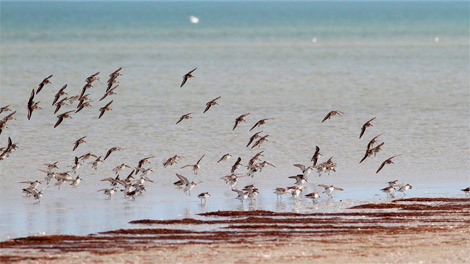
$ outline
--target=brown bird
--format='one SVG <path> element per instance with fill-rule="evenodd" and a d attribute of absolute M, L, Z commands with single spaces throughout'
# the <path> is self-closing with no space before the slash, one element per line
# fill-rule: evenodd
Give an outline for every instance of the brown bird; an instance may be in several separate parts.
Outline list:
<path fill-rule="evenodd" d="M 371 119 L 365 123 L 362 127 L 361 132 L 359 138 L 360 139 L 363 135 L 368 127 L 374 126 L 371 123 L 371 121 L 375 120 L 377 118 L 375 117 Z"/>
<path fill-rule="evenodd" d="M 240 115 L 240 116 L 236 118 L 235 123 L 232 130 L 233 130 L 237 127 L 239 123 L 244 122 L 245 122 L 245 117 L 249 115 L 251 113 L 245 113 L 247 114 Z"/>
<path fill-rule="evenodd" d="M 28 119 L 29 121 L 32 115 L 33 110 L 40 108 L 39 106 L 39 102 L 34 102 L 34 95 L 35 93 L 33 88 L 30 97 L 28 101 L 27 107 L 28 111 Z"/>
<path fill-rule="evenodd" d="M 84 95 L 87 89 L 91 88 L 92 86 L 92 84 L 87 82 L 82 89 L 82 90 L 78 98 L 78 99 L 82 99 L 82 98 Z"/>
<path fill-rule="evenodd" d="M 181 157 L 182 156 L 174 155 L 163 162 L 163 166 L 165 167 L 170 166 L 177 162 Z"/>
<path fill-rule="evenodd" d="M 385 133 L 382 133 L 378 135 L 371 140 L 370 141 L 367 146 L 367 150 L 370 150 L 377 141 L 376 142 L 377 138 L 378 138 Z"/>
<path fill-rule="evenodd" d="M 335 115 L 339 115 L 344 114 L 344 112 L 339 110 L 336 110 L 329 112 L 322 121 L 322 123 L 327 120 L 331 118 L 331 117 Z"/>
<path fill-rule="evenodd" d="M 6 116 L 2 119 L 5 123 L 6 122 L 10 120 L 14 119 L 14 115 L 16 114 L 16 111 L 13 112 Z"/>
<path fill-rule="evenodd" d="M 100 108 L 100 112 L 99 119 L 102 117 L 105 112 L 106 111 L 113 110 L 110 107 L 111 103 L 113 103 L 113 100 L 111 101 L 107 104 L 104 107 Z"/>
<path fill-rule="evenodd" d="M 241 157 L 238 157 L 237 161 L 235 162 L 231 169 L 231 173 L 234 173 L 241 165 Z"/>
<path fill-rule="evenodd" d="M 222 161 L 224 161 L 230 159 L 232 155 L 229 153 L 228 153 L 224 155 L 216 162 L 219 163 Z"/>
<path fill-rule="evenodd" d="M 317 145 L 316 147 L 316 150 L 313 156 L 312 155 L 311 161 L 313 162 L 313 166 L 315 166 L 317 163 L 319 156 L 323 155 L 320 153 L 320 149 Z"/>
<path fill-rule="evenodd" d="M 365 154 L 363 158 L 361 159 L 359 163 L 362 163 L 365 159 L 369 157 L 374 153 L 373 149 L 367 149 Z"/>
<path fill-rule="evenodd" d="M 389 158 L 382 163 L 378 169 L 376 173 L 379 173 L 386 164 L 393 164 L 393 163 L 392 159 L 401 155 L 400 153 L 400 155 L 396 155 L 392 157 Z"/>
<path fill-rule="evenodd" d="M 63 119 L 68 118 L 72 118 L 70 114 L 71 113 L 74 111 L 72 110 L 73 111 L 68 111 L 61 114 L 56 117 L 58 117 L 58 121 L 56 123 L 54 127 L 55 128 L 62 123 Z"/>
<path fill-rule="evenodd" d="M 111 154 L 112 153 L 116 151 L 119 151 L 123 149 L 120 147 L 112 147 L 112 148 L 108 150 L 103 160 L 106 160 Z"/>
<path fill-rule="evenodd" d="M 192 167 L 194 174 L 197 175 L 197 172 L 200 167 L 200 165 L 199 165 L 201 161 L 205 155 L 205 154 L 201 156 L 201 157 L 196 164 L 192 165 L 186 165 L 180 168 Z"/>
<path fill-rule="evenodd" d="M 180 86 L 180 87 L 184 87 L 183 86 L 186 82 L 188 79 L 189 78 L 195 77 L 191 74 L 198 68 L 194 68 L 194 69 L 187 73 L 183 76 L 183 80 Z"/>
<path fill-rule="evenodd" d="M 67 99 L 68 100 L 70 99 L 66 97 L 60 100 L 61 101 L 56 102 L 56 108 L 54 112 L 55 115 L 58 111 L 59 111 L 61 107 L 67 103 Z"/>
<path fill-rule="evenodd" d="M 73 96 L 67 98 L 69 99 L 67 99 L 71 105 L 74 101 L 75 101 L 79 99 L 80 97 L 80 95 L 77 95 Z"/>
<path fill-rule="evenodd" d="M 40 83 L 38 88 L 37 89 L 36 94 L 37 94 L 41 91 L 45 84 L 49 84 L 52 83 L 48 80 L 54 75 L 51 75 L 46 78 Z"/>
<path fill-rule="evenodd" d="M 0 114 L 4 112 L 11 111 L 10 107 L 9 109 L 10 105 L 6 105 L 8 106 L 1 107 L 0 110 Z"/>
<path fill-rule="evenodd" d="M 373 152 L 374 156 L 375 157 L 377 153 L 381 151 L 381 148 L 384 144 L 384 142 L 381 143 L 375 147 L 370 150 Z"/>
<path fill-rule="evenodd" d="M 264 131 L 260 131 L 251 136 L 247 145 L 245 146 L 247 147 L 256 139 L 260 137 L 259 134 L 263 132 Z"/>
<path fill-rule="evenodd" d="M 83 109 L 83 108 L 87 107 L 91 107 L 91 101 L 87 101 L 83 103 L 82 103 L 75 112 L 76 113 L 77 113 Z"/>
<path fill-rule="evenodd" d="M 220 96 L 218 96 L 218 97 L 206 103 L 206 107 L 203 113 L 207 112 L 211 107 L 211 106 L 215 105 L 219 105 L 218 104 L 216 101 L 222 97 Z"/>
<path fill-rule="evenodd" d="M 100 79 L 96 76 L 101 72 L 96 72 L 98 73 L 95 73 L 91 75 L 87 78 L 86 79 L 85 81 L 90 84 L 93 82 L 97 80 L 98 80 Z"/>
<path fill-rule="evenodd" d="M 56 94 L 53 101 L 52 105 L 53 105 L 57 102 L 60 97 L 67 94 L 65 91 L 66 87 L 67 89 L 67 84 L 65 84 Z"/>
<path fill-rule="evenodd" d="M 135 170 L 135 175 L 136 175 L 142 170 L 142 166 L 147 163 L 151 163 L 148 161 L 152 158 L 154 158 L 154 156 L 150 156 L 140 160 L 138 163 L 138 165 Z"/>
<path fill-rule="evenodd" d="M 262 137 L 256 142 L 255 143 L 251 148 L 252 148 L 252 149 L 261 145 L 264 141 L 268 141 L 267 138 L 268 137 L 270 136 L 268 135 L 266 135 Z"/>
<path fill-rule="evenodd" d="M 119 87 L 119 85 L 116 85 L 116 86 L 107 90 L 103 96 L 99 101 L 101 101 L 108 96 L 118 94 L 114 92 L 115 89 Z"/>
<path fill-rule="evenodd" d="M 255 123 L 255 124 L 250 130 L 250 131 L 254 129 L 256 127 L 260 127 L 260 126 L 265 124 L 267 120 L 270 120 L 274 118 L 265 118 L 267 119 L 262 119 Z"/>
<path fill-rule="evenodd" d="M 177 124 L 184 120 L 184 119 L 188 119 L 192 118 L 189 116 L 193 113 L 188 113 L 183 115 L 182 115 L 178 121 L 175 123 Z"/>
<path fill-rule="evenodd" d="M 77 108 L 81 108 L 80 107 L 86 100 L 90 100 L 91 101 L 89 97 L 90 95 L 91 94 L 87 94 L 83 95 L 81 98 L 77 99 L 80 101 L 79 102 L 77 106 Z"/>
<path fill-rule="evenodd" d="M 83 137 L 82 137 L 75 141 L 73 151 L 75 151 L 78 146 L 82 143 L 86 143 L 85 138 L 87 137 L 85 136 Z"/>

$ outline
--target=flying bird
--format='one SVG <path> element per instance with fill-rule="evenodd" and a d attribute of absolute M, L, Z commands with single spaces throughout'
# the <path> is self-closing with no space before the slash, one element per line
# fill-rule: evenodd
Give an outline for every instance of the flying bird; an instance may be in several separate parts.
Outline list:
<path fill-rule="evenodd" d="M 218 104 L 216 101 L 222 97 L 220 96 L 218 96 L 218 97 L 206 103 L 206 107 L 203 113 L 207 112 L 211 107 L 211 106 L 215 105 L 219 105 Z"/>
<path fill-rule="evenodd" d="M 190 115 L 193 113 L 188 113 L 183 115 L 182 115 L 178 121 L 175 123 L 177 124 L 186 119 L 190 119 L 191 117 Z"/>
<path fill-rule="evenodd" d="M 39 106 L 39 102 L 34 102 L 34 95 L 35 93 L 33 88 L 30 97 L 28 101 L 27 107 L 28 111 L 28 119 L 29 121 L 32 115 L 33 110 L 40 108 Z"/>
<path fill-rule="evenodd" d="M 385 165 L 389 164 L 393 164 L 392 158 L 393 160 L 396 156 L 397 157 L 401 155 L 396 155 L 394 156 L 393 156 L 384 161 L 380 166 L 376 172 L 377 173 L 378 173 L 382 170 Z"/>
<path fill-rule="evenodd" d="M 245 122 L 245 117 L 249 115 L 251 113 L 245 113 L 247 114 L 240 115 L 240 116 L 236 118 L 235 123 L 233 127 L 232 131 L 237 127 L 239 123 L 244 122 Z"/>
<path fill-rule="evenodd" d="M 56 94 L 53 101 L 52 105 L 53 105 L 57 102 L 60 97 L 67 94 L 65 91 L 66 87 L 67 89 L 67 84 L 65 84 Z"/>
<path fill-rule="evenodd" d="M 116 86 L 107 90 L 103 96 L 99 101 L 101 101 L 107 97 L 108 96 L 112 95 L 116 95 L 117 94 L 113 91 L 120 86 L 117 85 Z"/>
<path fill-rule="evenodd" d="M 56 123 L 54 127 L 55 128 L 62 123 L 63 119 L 68 118 L 72 118 L 70 114 L 70 113 L 74 112 L 73 109 L 72 111 L 68 111 L 61 114 L 56 117 L 58 117 L 58 121 Z"/>
<path fill-rule="evenodd" d="M 230 159 L 232 155 L 229 153 L 228 153 L 224 155 L 216 162 L 219 163 L 222 161 L 224 161 Z"/>
<path fill-rule="evenodd" d="M 191 74 L 198 68 L 194 68 L 194 69 L 187 73 L 183 76 L 183 80 L 180 86 L 180 87 L 184 87 L 183 86 L 186 82 L 188 79 L 189 78 L 195 77 Z"/>
<path fill-rule="evenodd" d="M 264 141 L 268 141 L 267 138 L 268 136 L 269 138 L 269 135 L 265 135 L 265 136 L 259 138 L 257 142 L 255 142 L 251 148 L 254 149 L 252 148 L 259 147 Z"/>
<path fill-rule="evenodd" d="M 315 166 L 317 163 L 319 156 L 323 155 L 320 153 L 320 149 L 317 145 L 316 147 L 316 150 L 313 156 L 312 155 L 311 161 L 313 162 L 313 166 Z"/>
<path fill-rule="evenodd" d="M 360 139 L 363 135 L 368 127 L 374 126 L 371 123 L 371 121 L 375 120 L 377 118 L 375 117 L 373 118 L 368 121 L 362 126 L 361 131 L 359 138 Z"/>
<path fill-rule="evenodd" d="M 251 136 L 247 145 L 245 146 L 247 147 L 256 139 L 260 137 L 259 134 L 263 132 L 264 131 L 260 131 Z"/>
<path fill-rule="evenodd" d="M 37 89 L 36 94 L 38 94 L 43 88 L 45 84 L 49 84 L 52 83 L 48 80 L 54 75 L 51 75 L 46 78 L 40 83 L 38 88 Z"/>
<path fill-rule="evenodd" d="M 384 134 L 385 133 L 382 133 L 378 135 L 372 139 L 370 141 L 367 146 L 367 150 L 370 150 L 375 143 L 377 142 L 377 138 L 381 137 L 380 136 Z"/>
<path fill-rule="evenodd" d="M 110 107 L 110 106 L 113 102 L 113 100 L 111 101 L 107 104 L 104 107 L 100 108 L 100 112 L 99 119 L 101 118 L 106 111 L 113 110 Z"/>
<path fill-rule="evenodd" d="M 206 154 L 202 155 L 200 159 L 198 160 L 196 164 L 192 165 L 186 165 L 180 168 L 192 167 L 194 174 L 197 175 L 197 172 L 200 167 L 200 165 L 199 165 L 202 159 L 203 159 L 205 155 Z"/>
<path fill-rule="evenodd" d="M 112 153 L 116 151 L 119 151 L 123 149 L 120 147 L 112 147 L 112 148 L 108 150 L 106 155 L 105 156 L 103 160 L 106 160 L 111 154 Z"/>
<path fill-rule="evenodd" d="M 331 118 L 331 117 L 335 115 L 339 115 L 344 114 L 344 112 L 339 110 L 333 110 L 335 111 L 330 111 L 325 117 L 322 121 L 322 123 L 327 120 Z"/>
<path fill-rule="evenodd" d="M 82 143 L 86 143 L 85 138 L 87 137 L 85 136 L 83 137 L 82 137 L 75 141 L 73 151 L 75 151 L 78 146 Z"/>
<path fill-rule="evenodd" d="M 267 120 L 270 120 L 274 118 L 265 118 L 267 119 L 262 119 L 255 123 L 255 124 L 250 130 L 250 131 L 257 127 L 261 127 L 260 126 L 265 124 Z"/>

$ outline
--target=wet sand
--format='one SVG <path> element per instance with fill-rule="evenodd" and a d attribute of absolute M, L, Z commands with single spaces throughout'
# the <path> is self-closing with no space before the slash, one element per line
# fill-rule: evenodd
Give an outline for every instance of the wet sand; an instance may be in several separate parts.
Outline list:
<path fill-rule="evenodd" d="M 251 263 L 255 262 L 270 263 L 304 263 L 313 261 L 323 263 L 329 262 L 384 263 L 462 263 L 470 261 L 470 256 L 467 251 L 470 246 L 470 199 L 434 198 L 413 198 L 396 200 L 389 203 L 367 204 L 356 206 L 339 213 L 313 213 L 309 214 L 289 213 L 279 213 L 268 211 L 220 211 L 201 214 L 201 219 L 154 220 L 146 219 L 131 221 L 137 228 L 129 229 L 122 229 L 84 236 L 57 235 L 53 236 L 39 236 L 13 239 L 0 243 L 0 262 L 32 262 L 39 263 L 60 261 L 62 263 L 93 262 L 108 262 L 199 263 Z"/>

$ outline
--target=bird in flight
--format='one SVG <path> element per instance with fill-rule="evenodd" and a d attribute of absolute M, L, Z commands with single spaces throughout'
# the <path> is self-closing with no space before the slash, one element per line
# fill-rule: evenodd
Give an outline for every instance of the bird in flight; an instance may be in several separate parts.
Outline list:
<path fill-rule="evenodd" d="M 377 173 L 378 173 L 382 170 L 385 165 L 389 164 L 393 164 L 392 158 L 393 160 L 396 156 L 397 157 L 401 155 L 396 155 L 394 156 L 393 156 L 384 161 L 380 166 L 376 172 Z"/>
<path fill-rule="evenodd" d="M 206 107 L 203 113 L 207 112 L 213 105 L 218 105 L 218 103 L 216 101 L 222 97 L 220 96 L 218 96 L 218 97 L 206 103 Z"/>
<path fill-rule="evenodd" d="M 37 91 L 36 89 L 36 94 L 37 94 L 42 90 L 45 85 L 46 84 L 48 84 L 52 83 L 48 80 L 54 75 L 51 75 L 49 76 L 42 81 L 39 85 Z"/>
<path fill-rule="evenodd" d="M 360 134 L 359 139 L 363 136 L 367 128 L 373 126 L 371 123 L 371 121 L 375 120 L 377 118 L 375 117 L 371 119 L 364 124 L 361 129 L 361 133 Z"/>
<path fill-rule="evenodd" d="M 182 115 L 178 121 L 175 123 L 178 124 L 185 119 L 190 119 L 191 117 L 190 115 L 193 113 L 189 113 Z"/>
<path fill-rule="evenodd" d="M 344 112 L 339 110 L 333 110 L 335 111 L 330 111 L 324 118 L 322 121 L 322 123 L 327 120 L 331 118 L 331 117 L 335 115 L 339 115 L 344 114 Z"/>
<path fill-rule="evenodd" d="M 245 113 L 247 114 L 240 115 L 240 116 L 236 118 L 235 123 L 232 130 L 233 130 L 237 127 L 239 123 L 244 122 L 245 122 L 245 117 L 249 115 L 251 113 Z"/>
<path fill-rule="evenodd" d="M 184 87 L 182 86 L 187 82 L 188 78 L 190 78 L 195 77 L 191 74 L 198 68 L 194 68 L 194 69 L 187 73 L 183 76 L 183 80 L 180 86 L 180 87 Z"/>

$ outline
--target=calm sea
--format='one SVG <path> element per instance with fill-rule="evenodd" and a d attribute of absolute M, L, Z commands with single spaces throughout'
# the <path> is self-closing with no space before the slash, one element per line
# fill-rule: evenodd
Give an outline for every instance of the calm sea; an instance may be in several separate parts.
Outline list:
<path fill-rule="evenodd" d="M 0 106 L 10 105 L 17 113 L 0 136 L 0 144 L 5 147 L 9 136 L 20 148 L 0 163 L 0 240 L 33 234 L 85 234 L 128 226 L 130 220 L 146 218 L 160 219 L 194 217 L 204 211 L 257 209 L 300 212 L 341 210 L 359 202 L 387 200 L 381 190 L 390 179 L 413 185 L 407 196 L 433 196 L 462 197 L 461 189 L 470 186 L 470 121 L 469 2 L 113 2 L 2 2 L 1 6 L 0 63 L 1 69 Z M 317 144 L 321 149 L 323 161 L 332 156 L 337 165 L 337 173 L 319 176 L 312 172 L 305 193 L 322 190 L 314 184 L 333 184 L 346 189 L 329 200 L 325 194 L 315 206 L 308 200 L 297 202 L 287 197 L 277 202 L 272 188 L 291 186 L 294 181 L 286 177 L 300 173 L 293 163 L 308 164 Z M 113 146 L 122 146 L 94 171 L 87 162 L 77 171 L 83 179 L 80 188 L 50 186 L 39 204 L 22 194 L 20 181 L 43 179 L 43 163 L 59 161 L 60 171 L 70 170 L 74 157 L 90 152 L 103 156 Z M 109 186 L 100 179 L 113 176 L 112 168 L 124 162 L 135 167 L 140 159 L 151 155 L 152 183 L 147 183 L 147 192 L 132 202 L 119 193 L 109 200 L 96 191 Z M 261 190 L 257 202 L 240 204 L 235 195 L 219 178 L 227 174 L 238 156 L 244 163 L 261 149 L 265 160 L 275 164 L 277 168 L 267 167 L 253 178 L 242 178 L 238 187 L 253 183 Z M 93 104 L 54 129 L 56 118 L 51 105 L 54 94 L 66 83 L 69 96 L 79 94 L 86 77 L 99 71 L 100 78 L 89 91 Z M 31 121 L 26 119 L 26 105 L 31 91 L 51 73 L 51 82 L 35 98 L 43 108 L 34 111 Z M 107 76 L 119 67 L 123 67 L 116 96 L 98 101 L 105 92 Z M 188 196 L 171 184 L 177 180 L 175 172 L 203 182 Z M 383 132 L 379 142 L 385 142 L 383 151 L 359 164 L 369 139 Z M 261 130 L 270 138 L 259 149 L 244 148 L 253 132 Z M 205 153 L 198 176 L 180 166 L 194 163 Z M 184 157 L 178 164 L 164 169 L 161 161 L 176 154 Z M 180 89 L 181 75 L 196 67 L 195 76 Z M 231 131 L 236 116 L 250 112 L 246 123 Z M 383 160 L 399 154 L 394 164 L 388 165 L 378 174 L 374 173 Z M 358 139 L 362 124 L 373 117 L 377 117 L 362 139 Z M 275 118 L 261 128 L 250 132 L 251 126 L 261 118 Z M 330 110 L 343 110 L 345 114 L 320 123 Z M 203 115 L 205 103 L 220 95 L 219 103 Z M 205 205 L 201 205 L 196 195 L 207 190 L 212 194 Z M 112 99 L 112 109 L 98 120 L 99 109 Z M 87 142 L 72 153 L 74 140 L 87 135 Z M 193 111 L 192 119 L 175 124 L 181 115 Z M 216 164 L 224 153 L 232 153 L 233 159 Z M 62 107 L 59 113 L 76 108 L 76 104 Z M 190 16 L 198 17 L 200 23 L 191 23 Z M 130 170 L 125 170 L 120 177 L 126 177 Z"/>

